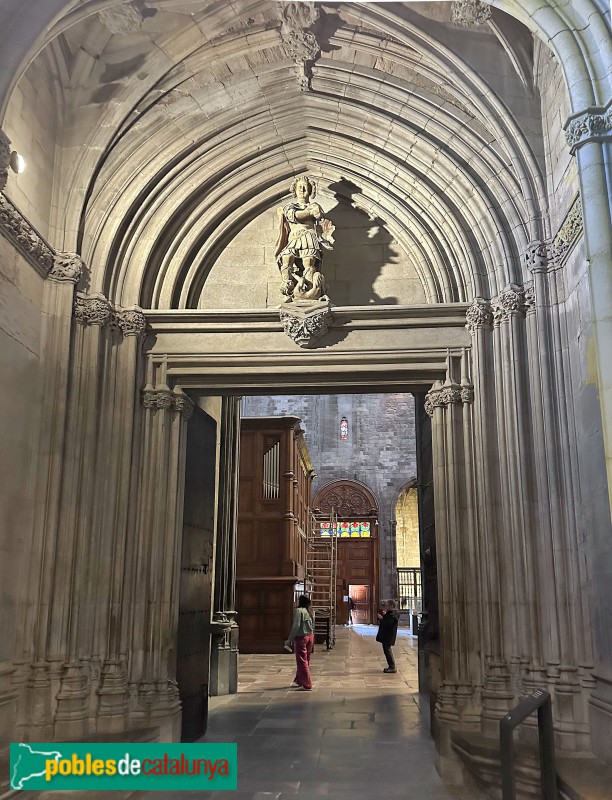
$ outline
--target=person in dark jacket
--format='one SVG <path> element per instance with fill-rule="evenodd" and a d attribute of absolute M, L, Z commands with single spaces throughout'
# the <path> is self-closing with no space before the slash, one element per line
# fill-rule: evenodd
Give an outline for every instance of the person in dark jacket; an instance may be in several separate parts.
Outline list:
<path fill-rule="evenodd" d="M 399 618 L 399 612 L 396 610 L 395 601 L 388 601 L 383 611 L 378 613 L 379 625 L 379 629 L 375 640 L 381 643 L 388 666 L 382 671 L 386 673 L 396 673 L 397 671 L 394 658 L 391 647 L 395 644 Z"/>

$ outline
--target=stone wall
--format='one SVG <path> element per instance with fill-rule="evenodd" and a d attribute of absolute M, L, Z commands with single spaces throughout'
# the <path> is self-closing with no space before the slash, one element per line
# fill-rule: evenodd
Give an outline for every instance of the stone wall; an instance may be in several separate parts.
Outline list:
<path fill-rule="evenodd" d="M 33 63 L 19 82 L 11 96 L 3 126 L 6 134 L 11 141 L 11 148 L 17 151 L 25 158 L 26 166 L 24 173 L 16 174 L 12 171 L 5 191 L 32 225 L 46 238 L 51 241 L 55 238 L 50 235 L 50 225 L 55 203 L 53 193 L 55 158 L 57 142 L 57 122 L 58 108 L 50 70 L 42 61 Z M 52 242 L 57 245 L 61 248 L 61 242 Z"/>
<path fill-rule="evenodd" d="M 0 546 L 0 690 L 0 754 L 15 726 L 16 706 L 10 683 L 18 627 L 17 616 L 19 592 L 23 579 L 23 548 L 32 522 L 28 491 L 35 420 L 37 416 L 41 327 L 41 306 L 44 280 L 4 237 L 0 235 L 0 348 L 2 368 L 0 379 L 4 389 L 0 394 Z"/>
<path fill-rule="evenodd" d="M 425 303 L 425 294 L 414 264 L 378 219 L 374 220 L 342 198 L 319 191 L 316 199 L 336 227 L 334 234 L 335 243 L 333 251 L 324 251 L 323 272 L 328 284 L 328 293 L 334 305 L 403 304 Z M 276 210 L 279 204 L 264 212 L 240 231 L 216 261 L 205 284 L 199 303 L 199 308 L 253 308 L 274 307 L 284 299 L 279 290 L 279 272 L 274 254 L 279 225 Z"/>
<path fill-rule="evenodd" d="M 243 400 L 243 416 L 295 415 L 301 418 L 311 458 L 317 473 L 313 486 L 313 498 L 322 486 L 339 479 L 352 479 L 364 484 L 373 492 L 378 501 L 381 575 L 381 597 L 396 597 L 396 567 L 394 521 L 397 497 L 404 486 L 415 481 L 416 472 L 414 402 L 412 395 L 396 393 L 383 394 L 306 396 L 248 397 Z M 340 424 L 343 417 L 348 420 L 348 441 L 341 441 Z"/>

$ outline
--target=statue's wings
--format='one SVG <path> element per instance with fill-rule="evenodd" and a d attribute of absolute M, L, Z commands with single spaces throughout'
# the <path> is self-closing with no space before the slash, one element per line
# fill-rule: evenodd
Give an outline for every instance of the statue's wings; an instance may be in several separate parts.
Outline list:
<path fill-rule="evenodd" d="M 283 207 L 278 207 L 277 212 L 279 219 L 279 228 L 275 251 L 275 258 L 277 258 L 282 251 L 288 244 L 289 232 L 289 225 L 284 215 L 284 211 Z"/>

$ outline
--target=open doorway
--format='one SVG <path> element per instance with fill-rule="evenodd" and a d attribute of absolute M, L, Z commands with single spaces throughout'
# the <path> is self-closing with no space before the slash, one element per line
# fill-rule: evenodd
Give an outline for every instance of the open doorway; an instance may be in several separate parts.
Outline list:
<path fill-rule="evenodd" d="M 355 605 L 352 611 L 352 618 L 353 624 L 368 624 L 372 622 L 371 611 L 371 586 L 366 584 L 351 585 L 349 587 L 348 597 L 352 599 Z"/>

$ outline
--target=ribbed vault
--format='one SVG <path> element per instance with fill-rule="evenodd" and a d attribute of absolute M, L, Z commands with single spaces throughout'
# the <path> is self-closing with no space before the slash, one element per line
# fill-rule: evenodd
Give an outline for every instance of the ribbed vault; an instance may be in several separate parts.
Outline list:
<path fill-rule="evenodd" d="M 321 191 L 340 197 L 384 225 L 416 268 L 428 303 L 466 301 L 476 295 L 493 296 L 506 284 L 523 282 L 521 255 L 527 243 L 547 235 L 537 98 L 529 75 L 532 40 L 529 30 L 496 8 L 492 25 L 466 30 L 450 23 L 450 3 L 396 4 L 322 4 L 319 37 L 322 53 L 313 66 L 310 92 L 301 90 L 281 32 L 279 4 L 265 0 L 212 4 L 169 1 L 152 3 L 82 2 L 56 24 L 45 55 L 56 63 L 64 119 L 56 191 L 62 198 L 53 225 L 59 246 L 78 250 L 91 268 L 89 290 L 102 292 L 119 304 L 159 308 L 194 308 L 200 305 L 203 286 L 218 257 L 244 226 L 287 197 L 289 181 L 303 170 L 318 178 Z M 472 53 L 480 51 L 500 65 L 498 78 L 480 74 Z"/>

